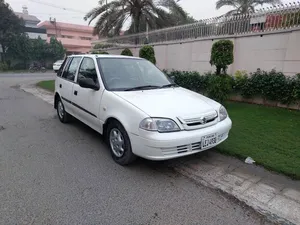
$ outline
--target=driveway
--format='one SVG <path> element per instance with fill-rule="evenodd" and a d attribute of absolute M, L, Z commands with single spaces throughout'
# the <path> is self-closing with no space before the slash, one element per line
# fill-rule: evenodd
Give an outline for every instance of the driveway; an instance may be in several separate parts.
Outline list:
<path fill-rule="evenodd" d="M 55 74 L 31 74 L 25 75 L 15 74 L 11 76 L 0 74 L 0 224 L 115 224 L 145 225 L 152 224 L 174 225 L 181 224 L 270 224 L 252 210 L 237 201 L 209 188 L 197 184 L 169 169 L 168 162 L 152 162 L 140 159 L 130 167 L 122 167 L 113 162 L 109 152 L 103 141 L 101 136 L 78 121 L 65 125 L 60 123 L 52 106 L 45 102 L 19 89 L 18 84 L 31 81 L 52 78 Z"/>

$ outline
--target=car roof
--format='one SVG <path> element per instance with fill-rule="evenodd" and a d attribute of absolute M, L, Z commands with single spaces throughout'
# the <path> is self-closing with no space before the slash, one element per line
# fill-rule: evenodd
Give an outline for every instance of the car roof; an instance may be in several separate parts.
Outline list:
<path fill-rule="evenodd" d="M 130 56 L 119 55 L 115 55 L 101 54 L 81 54 L 79 55 L 70 55 L 67 57 L 85 57 L 100 58 L 121 58 L 136 59 L 142 59 L 142 58 Z"/>

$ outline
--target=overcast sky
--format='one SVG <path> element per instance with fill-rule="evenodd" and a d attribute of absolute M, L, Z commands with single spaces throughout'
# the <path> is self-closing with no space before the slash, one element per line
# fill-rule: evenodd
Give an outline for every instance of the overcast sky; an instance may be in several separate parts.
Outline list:
<path fill-rule="evenodd" d="M 21 12 L 22 10 L 22 6 L 25 5 L 28 7 L 29 14 L 34 15 L 42 21 L 47 20 L 51 17 L 55 17 L 58 22 L 63 22 L 87 25 L 87 21 L 83 20 L 85 13 L 94 7 L 98 4 L 98 0 L 37 0 L 5 0 L 10 4 L 14 11 Z M 181 6 L 191 15 L 197 20 L 201 19 L 205 19 L 221 15 L 227 12 L 230 8 L 225 7 L 218 10 L 215 9 L 215 4 L 217 0 L 180 0 Z M 281 0 L 285 3 L 289 2 L 289 0 Z"/>

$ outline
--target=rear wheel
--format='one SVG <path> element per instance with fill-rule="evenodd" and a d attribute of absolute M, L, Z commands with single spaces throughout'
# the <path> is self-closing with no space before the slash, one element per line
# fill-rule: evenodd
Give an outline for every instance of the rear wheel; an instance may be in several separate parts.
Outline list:
<path fill-rule="evenodd" d="M 59 120 L 63 123 L 68 123 L 70 121 L 71 117 L 71 115 L 66 112 L 63 104 L 60 98 L 59 98 L 57 102 L 57 114 L 59 118 Z"/>
<path fill-rule="evenodd" d="M 35 68 L 31 67 L 30 66 L 29 71 L 30 73 L 34 73 L 35 72 Z"/>
<path fill-rule="evenodd" d="M 116 163 L 120 164 L 121 165 L 127 165 L 133 162 L 136 158 L 136 157 L 132 152 L 130 140 L 128 135 L 126 131 L 122 125 L 118 122 L 117 121 L 113 121 L 108 124 L 106 138 L 107 138 L 107 142 L 109 146 L 111 153 L 112 157 Z"/>
<path fill-rule="evenodd" d="M 42 73 L 45 73 L 46 72 L 46 68 L 44 67 L 41 68 Z"/>

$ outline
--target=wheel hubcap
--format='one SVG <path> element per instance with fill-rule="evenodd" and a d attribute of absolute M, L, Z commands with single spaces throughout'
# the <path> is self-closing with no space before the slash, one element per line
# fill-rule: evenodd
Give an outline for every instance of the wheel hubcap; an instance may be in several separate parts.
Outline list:
<path fill-rule="evenodd" d="M 59 101 L 58 104 L 58 113 L 60 118 L 63 118 L 64 116 L 64 110 L 63 105 L 61 101 Z"/>
<path fill-rule="evenodd" d="M 110 132 L 109 138 L 110 142 L 110 146 L 115 156 L 120 157 L 122 157 L 124 153 L 124 139 L 121 132 L 116 128 L 113 128 Z"/>

